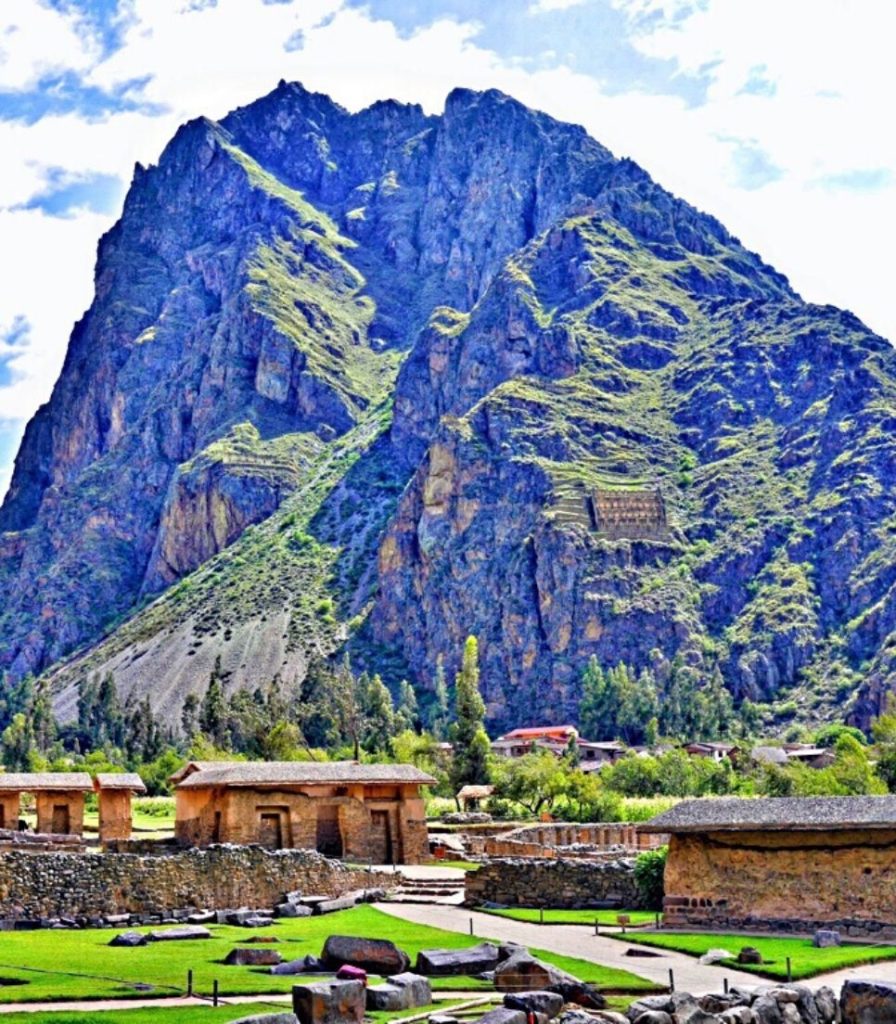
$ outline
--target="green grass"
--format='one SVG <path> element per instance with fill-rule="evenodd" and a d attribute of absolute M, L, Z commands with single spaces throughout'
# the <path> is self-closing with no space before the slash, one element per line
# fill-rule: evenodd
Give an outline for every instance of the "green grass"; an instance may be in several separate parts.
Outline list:
<path fill-rule="evenodd" d="M 573 909 L 554 909 L 546 908 L 543 912 L 543 922 L 547 925 L 582 925 L 593 926 L 595 919 L 602 925 L 616 925 L 618 916 L 625 915 L 629 917 L 631 925 L 635 926 L 655 923 L 655 914 L 649 911 L 631 910 L 595 910 Z M 487 913 L 520 921 L 540 923 L 542 912 L 539 908 L 512 907 L 483 910 Z"/>
<path fill-rule="evenodd" d="M 442 860 L 433 862 L 435 866 L 455 868 L 468 872 L 478 871 L 482 865 L 479 863 L 462 860 Z"/>
<path fill-rule="evenodd" d="M 77 1024 L 223 1024 L 246 1016 L 288 1009 L 288 1003 L 249 1003 L 222 1005 L 217 1008 L 202 1005 L 152 1008 L 120 1009 L 97 1011 L 16 1012 L 4 1015 L 4 1020 L 11 1024 Z M 444 1011 L 464 1000 L 445 1000 L 398 1015 L 385 1011 L 368 1012 L 365 1016 L 366 1020 L 384 1024 L 401 1016 L 409 1016 L 415 1013 Z"/>
<path fill-rule="evenodd" d="M 0 949 L 0 1002 L 160 997 L 180 993 L 185 986 L 187 970 L 193 970 L 195 993 L 209 994 L 217 978 L 221 995 L 289 993 L 296 978 L 270 975 L 263 969 L 223 965 L 226 955 L 253 934 L 275 934 L 280 940 L 277 947 L 286 961 L 310 954 L 319 955 L 327 936 L 338 933 L 389 938 L 408 953 L 413 963 L 419 950 L 432 947 L 463 948 L 482 940 L 475 937 L 400 920 L 368 906 L 319 917 L 285 920 L 260 932 L 227 926 L 211 926 L 212 939 L 156 943 L 136 948 L 108 947 L 114 930 L 14 932 L 5 934 Z M 555 954 L 532 951 L 582 979 L 613 990 L 642 991 L 652 987 L 650 983 L 630 973 Z M 485 986 L 471 978 L 437 978 L 436 990 L 465 990 Z M 150 991 L 141 991 L 133 986 L 140 983 L 154 986 Z"/>
<path fill-rule="evenodd" d="M 776 979 L 787 977 L 787 957 L 791 960 L 793 980 L 809 978 L 819 974 L 851 966 L 896 959 L 896 946 L 849 944 L 838 947 L 820 949 L 814 947 L 810 939 L 793 938 L 759 937 L 726 933 L 704 934 L 671 934 L 627 935 L 627 941 L 674 950 L 698 957 L 712 948 L 726 949 L 736 955 L 743 946 L 749 945 L 759 949 L 764 961 L 762 965 L 737 964 L 734 959 L 723 961 L 728 966 Z"/>

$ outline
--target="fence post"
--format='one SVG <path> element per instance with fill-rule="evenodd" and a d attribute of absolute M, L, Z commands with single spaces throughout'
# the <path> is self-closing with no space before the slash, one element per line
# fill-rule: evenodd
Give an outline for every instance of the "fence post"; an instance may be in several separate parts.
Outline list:
<path fill-rule="evenodd" d="M 473 919 L 471 916 L 469 919 L 469 932 L 470 936 L 474 936 L 474 924 Z"/>
<path fill-rule="evenodd" d="M 193 970 L 189 969 L 187 973 L 187 995 L 192 997 L 193 993 Z"/>
<path fill-rule="evenodd" d="M 674 974 L 673 969 L 669 968 L 669 986 L 670 992 L 675 992 L 675 987 Z"/>
<path fill-rule="evenodd" d="M 786 960 L 787 968 L 787 979 L 788 983 L 792 983 L 792 971 L 791 958 L 787 956 Z"/>
<path fill-rule="evenodd" d="M 599 921 L 597 917 L 595 917 L 594 922 L 594 933 L 595 935 L 599 935 Z"/>
<path fill-rule="evenodd" d="M 218 1006 L 219 996 L 219 984 L 217 979 L 214 979 L 213 984 L 213 1006 L 216 1007 Z"/>
<path fill-rule="evenodd" d="M 540 918 L 539 923 L 543 925 L 544 923 L 544 910 L 543 906 L 539 908 L 540 912 Z"/>

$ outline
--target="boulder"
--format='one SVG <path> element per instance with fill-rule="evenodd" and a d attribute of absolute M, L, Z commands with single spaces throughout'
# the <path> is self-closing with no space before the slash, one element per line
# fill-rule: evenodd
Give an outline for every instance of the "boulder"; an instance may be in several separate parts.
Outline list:
<path fill-rule="evenodd" d="M 788 1003 L 779 1004 L 781 1011 L 782 1020 L 783 1024 L 805 1024 L 795 1003 L 786 1002 Z"/>
<path fill-rule="evenodd" d="M 368 979 L 367 971 L 359 967 L 349 964 L 345 964 L 336 971 L 336 975 L 337 979 L 354 980 L 362 981 L 366 986 Z"/>
<path fill-rule="evenodd" d="M 729 1009 L 737 1003 L 736 997 L 730 993 L 710 993 L 702 996 L 698 997 L 697 1002 L 700 1008 L 708 1013 L 715 1014 L 720 1014 Z"/>
<path fill-rule="evenodd" d="M 233 1024 L 297 1024 L 297 1019 L 294 1013 L 286 1012 L 280 1012 L 245 1016 L 230 1023 Z"/>
<path fill-rule="evenodd" d="M 700 1008 L 695 1002 L 690 1002 L 685 1008 L 672 1014 L 675 1024 L 719 1024 L 720 1018 L 714 1014 L 708 1013 Z"/>
<path fill-rule="evenodd" d="M 287 901 L 276 906 L 274 911 L 275 917 L 286 918 L 296 918 L 300 917 L 311 916 L 312 912 L 310 907 Z"/>
<path fill-rule="evenodd" d="M 671 1014 L 673 1008 L 671 999 L 671 995 L 665 994 L 660 995 L 642 997 L 632 1002 L 624 1012 L 629 1021 L 633 1021 L 646 1012 L 651 1011 L 659 1011 Z"/>
<path fill-rule="evenodd" d="M 363 1024 L 365 1009 L 365 988 L 361 981 L 333 981 L 293 986 L 293 1010 L 300 1024 Z"/>
<path fill-rule="evenodd" d="M 440 949 L 420 950 L 416 960 L 416 972 L 428 976 L 438 976 L 475 975 L 496 969 L 499 959 L 499 948 L 493 944 L 486 942 L 463 949 Z"/>
<path fill-rule="evenodd" d="M 545 990 L 536 990 L 527 992 L 506 993 L 503 1002 L 507 1008 L 522 1010 L 526 1012 L 540 1013 L 551 1019 L 559 1015 L 564 1005 L 564 998 L 560 993 Z"/>
<path fill-rule="evenodd" d="M 148 938 L 150 942 L 165 941 L 176 941 L 206 939 L 211 939 L 211 933 L 207 928 L 200 926 L 179 926 L 148 932 Z"/>
<path fill-rule="evenodd" d="M 719 1015 L 720 1019 L 726 1024 L 755 1024 L 756 1017 L 750 1006 L 738 1005 L 722 1011 Z"/>
<path fill-rule="evenodd" d="M 203 925 L 216 922 L 217 915 L 215 911 L 198 911 L 189 914 L 186 919 L 188 923 L 196 925 Z M 279 1015 L 260 1015 L 263 1016 L 281 1016 Z M 291 1014 L 287 1016 L 293 1016 Z"/>
<path fill-rule="evenodd" d="M 763 993 L 755 999 L 752 1005 L 753 1012 L 757 1018 L 758 1024 L 783 1024 L 783 1020 L 778 1002 L 767 993 Z"/>
<path fill-rule="evenodd" d="M 525 991 L 551 988 L 559 983 L 568 982 L 579 984 L 577 979 L 534 957 L 524 950 L 521 950 L 499 964 L 495 969 L 495 986 L 500 991 Z"/>
<path fill-rule="evenodd" d="M 820 1024 L 833 1024 L 837 1020 L 838 1010 L 837 999 L 835 994 L 831 988 L 827 986 L 821 986 L 814 994 L 814 999 L 817 1013 Z"/>
<path fill-rule="evenodd" d="M 321 959 L 326 968 L 334 971 L 345 964 L 350 964 L 372 973 L 387 976 L 401 973 L 409 970 L 410 962 L 406 953 L 389 940 L 339 935 L 332 935 L 326 940 Z"/>
<path fill-rule="evenodd" d="M 843 1024 L 894 1024 L 896 1020 L 896 982 L 856 979 L 845 981 L 841 990 L 840 1007 Z"/>
<path fill-rule="evenodd" d="M 606 1010 L 597 1011 L 590 1015 L 580 1014 L 580 1016 L 587 1017 L 588 1020 L 592 1022 L 596 1020 L 603 1022 L 603 1024 L 628 1024 L 628 1019 L 624 1014 L 614 1011 Z M 563 1021 L 567 1014 L 561 1016 L 560 1021 Z M 578 1011 L 569 1011 L 569 1013 L 578 1013 Z"/>
<path fill-rule="evenodd" d="M 712 948 L 699 957 L 699 963 L 704 964 L 712 964 L 727 960 L 734 959 L 734 955 L 726 949 L 720 948 Z"/>
<path fill-rule="evenodd" d="M 430 1005 L 432 1001 L 431 987 L 428 979 L 418 974 L 406 972 L 390 977 L 386 983 L 367 988 L 366 1006 L 367 1010 L 403 1011 Z"/>
<path fill-rule="evenodd" d="M 761 953 L 756 947 L 746 946 L 741 948 L 736 958 L 738 963 L 743 964 L 760 964 L 763 962 Z"/>
<path fill-rule="evenodd" d="M 238 966 L 276 966 L 282 963 L 282 956 L 278 950 L 263 948 L 234 948 L 227 956 L 224 961 L 225 965 Z"/>
<path fill-rule="evenodd" d="M 303 958 L 297 959 L 292 961 L 281 963 L 271 968 L 271 974 L 280 975 L 296 975 L 306 973 L 317 973 L 323 970 L 322 966 L 318 958 L 311 955 L 307 955 Z"/>
<path fill-rule="evenodd" d="M 597 989 L 590 985 L 574 979 L 569 980 L 558 980 L 549 986 L 550 991 L 558 993 L 563 998 L 564 1002 L 577 1004 L 585 1008 L 597 1010 L 606 1008 L 606 999 Z"/>
<path fill-rule="evenodd" d="M 831 929 L 819 929 L 814 933 L 813 940 L 814 947 L 823 948 L 837 947 L 841 945 L 841 937 L 839 931 Z"/>
<path fill-rule="evenodd" d="M 478 1019 L 477 1024 L 527 1024 L 527 1014 L 523 1011 L 501 1006 L 488 1012 Z"/>
<path fill-rule="evenodd" d="M 668 1013 L 658 1010 L 647 1010 L 635 1019 L 635 1024 L 673 1024 L 672 1018 Z"/>
<path fill-rule="evenodd" d="M 316 914 L 325 914 L 354 907 L 357 903 L 357 898 L 354 896 L 345 896 L 336 898 L 321 900 L 314 905 L 313 912 Z"/>
<path fill-rule="evenodd" d="M 135 947 L 148 945 L 148 935 L 134 931 L 128 931 L 119 934 L 112 938 L 108 944 L 113 947 Z"/>

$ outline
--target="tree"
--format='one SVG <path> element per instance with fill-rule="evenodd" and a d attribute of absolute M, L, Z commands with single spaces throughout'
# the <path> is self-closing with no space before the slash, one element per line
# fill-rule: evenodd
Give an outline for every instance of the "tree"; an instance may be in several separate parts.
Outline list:
<path fill-rule="evenodd" d="M 404 678 L 399 685 L 399 694 L 398 707 L 396 713 L 396 728 L 400 731 L 408 729 L 419 732 L 420 724 L 418 702 L 413 686 Z"/>
<path fill-rule="evenodd" d="M 7 771 L 29 771 L 31 764 L 31 760 L 35 750 L 35 738 L 30 718 L 23 712 L 18 712 L 0 736 L 3 763 Z"/>
<path fill-rule="evenodd" d="M 618 707 L 617 720 L 621 736 L 630 744 L 640 743 L 644 738 L 646 727 L 650 720 L 656 717 L 659 709 L 655 682 L 652 673 L 645 668 L 636 678 L 625 664 L 620 663 L 615 670 L 611 670 L 611 674 L 615 673 L 615 690 L 618 697 Z"/>
<path fill-rule="evenodd" d="M 490 743 L 484 729 L 485 704 L 479 689 L 478 642 L 475 636 L 469 636 L 465 644 L 461 669 L 456 675 L 455 690 L 454 759 L 452 769 L 452 782 L 456 791 L 468 784 L 484 784 L 489 782 L 489 767 Z"/>
<path fill-rule="evenodd" d="M 505 759 L 498 773 L 496 791 L 499 797 L 519 803 L 534 815 L 538 815 L 542 810 L 550 811 L 560 797 L 567 793 L 569 770 L 562 760 L 549 751 L 536 751 L 517 758 Z"/>
<path fill-rule="evenodd" d="M 200 701 L 196 694 L 191 692 L 187 696 L 184 701 L 181 712 L 181 726 L 184 737 L 189 741 L 197 730 L 199 721 Z"/>
<path fill-rule="evenodd" d="M 647 909 L 662 910 L 664 895 L 664 872 L 669 847 L 664 846 L 654 850 L 646 851 L 638 855 L 636 859 L 634 873 L 635 881 L 643 906 Z"/>
<path fill-rule="evenodd" d="M 872 724 L 871 729 L 877 752 L 877 760 L 876 771 L 891 792 L 896 792 L 896 698 L 891 694 L 888 699 L 885 709 Z"/>
<path fill-rule="evenodd" d="M 352 673 L 350 662 L 347 653 L 335 675 L 333 691 L 331 695 L 333 712 L 339 735 L 350 743 L 352 747 L 354 760 L 360 760 L 361 743 L 364 726 L 364 711 L 361 696 L 361 689 L 366 683 L 366 679 L 357 680 Z"/>
<path fill-rule="evenodd" d="M 395 714 L 391 694 L 377 673 L 363 687 L 361 695 L 363 722 L 362 728 L 364 749 L 370 753 L 381 753 L 387 750 L 395 729 Z"/>
<path fill-rule="evenodd" d="M 211 675 L 206 693 L 202 701 L 199 716 L 199 725 L 202 731 L 216 746 L 224 748 L 227 746 L 227 706 L 220 674 L 220 660 L 216 658 L 215 667 Z"/>
<path fill-rule="evenodd" d="M 617 724 L 618 698 L 613 682 L 604 674 L 596 657 L 591 656 L 582 675 L 582 697 L 579 707 L 579 723 L 582 736 L 592 740 L 610 740 L 616 738 L 618 730 Z"/>
<path fill-rule="evenodd" d="M 436 739 L 442 741 L 446 740 L 449 732 L 449 706 L 448 689 L 445 675 L 443 658 L 441 654 L 437 656 L 434 684 L 434 700 L 433 707 L 430 717 L 430 729 Z"/>

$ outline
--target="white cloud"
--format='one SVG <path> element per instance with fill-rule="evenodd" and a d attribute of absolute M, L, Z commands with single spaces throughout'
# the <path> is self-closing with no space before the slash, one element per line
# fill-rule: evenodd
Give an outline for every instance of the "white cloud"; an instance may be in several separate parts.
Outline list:
<path fill-rule="evenodd" d="M 3 0 L 0 10 L 0 90 L 21 90 L 34 86 L 42 76 L 67 71 L 86 71 L 99 57 L 99 44 L 79 23 L 75 15 L 58 11 L 35 0 Z"/>
<path fill-rule="evenodd" d="M 272 89 L 280 77 L 329 93 L 352 110 L 389 96 L 438 112 L 452 87 L 500 88 L 530 105 L 579 124 L 619 155 L 631 155 L 665 186 L 717 217 L 783 272 L 809 299 L 849 306 L 880 332 L 896 339 L 896 315 L 891 300 L 889 238 L 896 221 L 896 138 L 888 129 L 896 71 L 888 53 L 892 16 L 886 4 L 848 8 L 838 0 L 708 0 L 701 8 L 688 0 L 613 0 L 638 26 L 633 41 L 643 53 L 672 62 L 682 72 L 708 79 L 707 103 L 690 107 L 678 96 L 635 91 L 605 95 L 597 79 L 561 65 L 534 70 L 477 44 L 478 25 L 445 18 L 406 36 L 363 10 L 342 8 L 340 0 L 266 4 L 259 0 L 218 0 L 217 5 L 193 6 L 182 0 L 129 0 L 122 47 L 105 60 L 84 27 L 34 0 L 2 0 L 0 50 L 9 52 L 10 24 L 18 23 L 16 53 L 0 65 L 0 86 L 24 88 L 49 69 L 78 71 L 94 88 L 115 89 L 136 78 L 151 76 L 144 96 L 164 113 L 123 112 L 91 120 L 72 114 L 44 118 L 31 126 L 0 121 L 0 326 L 23 314 L 32 324 L 30 347 L 15 360 L 20 381 L 0 391 L 0 417 L 27 416 L 48 395 L 61 363 L 70 326 L 90 301 L 96 239 L 111 219 L 87 212 L 66 220 L 12 208 L 43 189 L 51 166 L 79 175 L 115 174 L 129 181 L 133 161 L 153 162 L 178 123 L 203 113 L 216 118 Z M 744 188 L 744 146 L 755 160 L 747 167 L 781 169 L 751 191 Z M 535 0 L 537 11 L 573 6 L 578 0 Z M 759 67 L 768 89 L 743 91 Z M 842 46 L 860 28 L 862 46 Z M 563 40 L 544 40 L 562 54 Z"/>
<path fill-rule="evenodd" d="M 584 4 L 588 0 L 534 0 L 529 9 L 529 13 L 534 14 L 550 13 L 550 12 L 567 10 Z"/>

